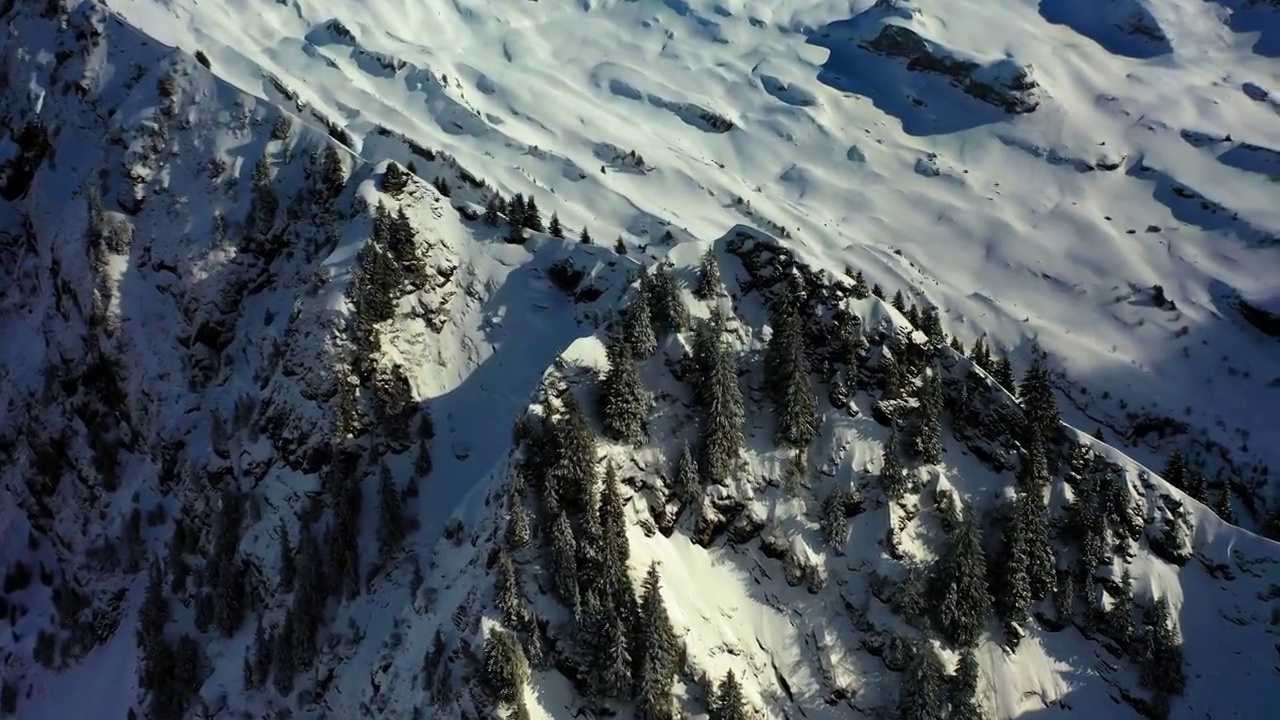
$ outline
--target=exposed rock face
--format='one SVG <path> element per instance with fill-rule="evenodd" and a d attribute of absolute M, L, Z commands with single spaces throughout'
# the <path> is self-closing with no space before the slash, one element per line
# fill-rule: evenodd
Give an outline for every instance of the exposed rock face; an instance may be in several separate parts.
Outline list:
<path fill-rule="evenodd" d="M 885 25 L 875 37 L 861 44 L 865 49 L 887 57 L 897 57 L 907 59 L 907 70 L 942 75 L 951 79 L 952 84 L 976 99 L 999 107 L 1012 114 L 1031 113 L 1039 107 L 1039 101 L 1034 92 L 1038 86 L 1031 78 L 1027 67 L 1004 62 L 984 66 L 976 62 L 952 56 L 933 47 L 917 33 L 901 25 Z"/>

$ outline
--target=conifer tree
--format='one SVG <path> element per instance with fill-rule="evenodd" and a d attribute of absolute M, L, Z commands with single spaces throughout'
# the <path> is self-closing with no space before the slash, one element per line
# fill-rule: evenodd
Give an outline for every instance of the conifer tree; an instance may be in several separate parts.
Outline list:
<path fill-rule="evenodd" d="M 630 553 L 629 541 L 627 537 L 625 511 L 618 485 L 616 471 L 611 464 L 607 469 L 600 498 L 599 522 L 602 547 L 600 553 L 603 575 L 599 583 L 602 590 L 601 601 L 611 605 L 618 611 L 623 621 L 629 624 L 633 620 L 635 608 L 635 598 L 629 575 Z"/>
<path fill-rule="evenodd" d="M 798 310 L 799 284 L 793 279 L 784 289 L 774 307 L 772 324 L 774 330 L 765 352 L 766 376 L 774 403 L 777 426 L 775 438 L 779 444 L 795 447 L 806 447 L 817 434 L 816 402 L 810 384 L 807 340 Z"/>
<path fill-rule="evenodd" d="M 651 277 L 649 299 L 651 303 L 650 312 L 656 328 L 661 336 L 684 331 L 689 325 L 689 314 L 681 296 L 677 282 L 670 266 L 663 264 L 658 267 Z"/>
<path fill-rule="evenodd" d="M 1000 568 L 998 589 L 996 593 L 997 610 L 1005 623 L 1018 624 L 1025 622 L 1033 601 L 1029 571 L 1029 531 L 1025 524 L 1028 518 L 1023 509 L 1025 491 L 1016 491 L 1014 508 L 1004 526 L 1003 548 L 1000 555 Z"/>
<path fill-rule="evenodd" d="M 400 494 L 397 490 L 390 470 L 384 461 L 379 466 L 379 522 L 377 531 L 379 556 L 382 562 L 387 561 L 403 541 L 405 534 L 405 520 L 401 503 Z"/>
<path fill-rule="evenodd" d="M 513 629 L 520 629 L 525 627 L 527 619 L 527 608 L 520 589 L 518 576 L 510 555 L 504 547 L 498 552 L 496 585 L 495 590 L 495 603 L 502 615 L 504 624 Z"/>
<path fill-rule="evenodd" d="M 1231 488 L 1228 483 L 1224 483 L 1221 488 L 1215 499 L 1213 507 L 1215 514 L 1225 522 L 1232 524 L 1236 524 L 1236 519 L 1231 506 Z"/>
<path fill-rule="evenodd" d="M 684 506 L 690 506 L 696 501 L 701 493 L 701 487 L 696 460 L 689 444 L 685 442 L 682 448 L 674 483 L 673 492 L 676 499 Z"/>
<path fill-rule="evenodd" d="M 256 627 L 252 650 L 253 687 L 265 687 L 270 674 L 273 648 L 273 638 L 266 631 L 260 619 Z"/>
<path fill-rule="evenodd" d="M 986 372 L 991 373 L 992 369 L 990 352 L 986 344 L 985 336 L 979 336 L 971 349 L 969 357 L 977 367 Z"/>
<path fill-rule="evenodd" d="M 701 332 L 703 342 L 698 343 L 701 357 L 695 356 L 695 362 L 702 370 L 697 395 L 701 407 L 702 441 L 700 466 L 705 484 L 726 484 L 745 443 L 744 432 L 745 417 L 741 390 L 738 383 L 736 361 L 726 339 L 725 320 L 723 310 L 717 310 Z"/>
<path fill-rule="evenodd" d="M 582 244 L 587 244 L 589 245 L 595 243 L 589 231 L 588 227 L 584 225 L 579 235 L 579 239 Z"/>
<path fill-rule="evenodd" d="M 821 504 L 820 529 L 824 541 L 828 546 L 839 548 L 844 542 L 848 533 L 846 510 L 850 501 L 847 493 L 842 488 L 836 487 Z"/>
<path fill-rule="evenodd" d="M 1163 479 L 1168 482 L 1174 487 L 1185 491 L 1187 488 L 1187 479 L 1186 464 L 1182 453 L 1180 449 L 1175 449 L 1168 461 L 1163 472 Z"/>
<path fill-rule="evenodd" d="M 549 222 L 548 231 L 551 236 L 560 239 L 564 239 L 564 232 L 557 213 L 553 212 Z"/>
<path fill-rule="evenodd" d="M 1207 483 L 1204 472 L 1198 468 L 1192 468 L 1188 474 L 1186 491 L 1189 496 L 1202 503 L 1207 502 Z"/>
<path fill-rule="evenodd" d="M 916 452 L 921 461 L 926 464 L 935 464 L 940 462 L 942 453 L 941 428 L 940 417 L 943 407 L 943 401 L 941 381 L 935 373 L 926 373 L 920 397 L 920 424 L 915 438 L 916 444 Z"/>
<path fill-rule="evenodd" d="M 588 493 L 588 488 L 593 487 L 596 481 L 596 464 L 597 456 L 595 435 L 575 394 L 570 390 L 562 395 L 563 408 L 561 416 L 551 425 L 553 444 L 547 481 L 554 485 L 559 499 L 572 511 L 577 512 L 584 506 Z"/>
<path fill-rule="evenodd" d="M 910 480 L 900 458 L 900 440 L 899 429 L 896 421 L 890 423 L 888 436 L 883 447 L 880 475 L 882 488 L 886 496 L 892 500 L 902 499 L 910 489 Z"/>
<path fill-rule="evenodd" d="M 948 546 L 939 562 L 934 582 L 939 600 L 936 619 L 943 635 L 954 645 L 960 647 L 975 647 L 979 639 L 992 603 L 986 580 L 987 570 L 978 523 L 972 513 L 966 510 L 954 532 L 950 536 Z"/>
<path fill-rule="evenodd" d="M 729 670 L 721 681 L 710 704 L 709 720 L 748 720 L 748 715 L 746 703 L 742 688 L 733 671 Z"/>
<path fill-rule="evenodd" d="M 857 271 L 854 275 L 854 281 L 852 289 L 852 294 L 855 299 L 861 300 L 865 299 L 870 295 L 870 291 L 863 275 L 862 271 Z"/>
<path fill-rule="evenodd" d="M 897 716 L 899 720 L 946 720 L 945 708 L 947 692 L 945 670 L 936 652 L 926 641 L 916 641 L 910 652 L 910 660 L 902 676 L 897 706 Z"/>
<path fill-rule="evenodd" d="M 539 209 L 533 196 L 529 195 L 525 200 L 522 216 L 524 226 L 535 232 L 543 232 L 545 228 L 543 222 Z"/>
<path fill-rule="evenodd" d="M 932 304 L 927 304 L 921 313 L 920 322 L 920 329 L 926 336 L 934 347 L 941 347 L 945 342 L 945 334 L 942 327 L 938 307 Z"/>
<path fill-rule="evenodd" d="M 884 292 L 880 285 L 876 283 L 872 285 L 871 292 L 872 295 L 881 300 L 885 300 Z"/>
<path fill-rule="evenodd" d="M 627 255 L 629 251 L 625 242 L 622 236 L 618 235 L 615 241 L 614 250 L 616 254 L 623 256 Z"/>
<path fill-rule="evenodd" d="M 497 227 L 501 221 L 498 200 L 495 196 L 490 196 L 486 203 L 484 212 L 482 216 L 482 222 L 489 227 Z"/>
<path fill-rule="evenodd" d="M 481 674 L 482 683 L 487 692 L 501 704 L 515 704 L 520 698 L 523 686 L 529 680 L 530 674 L 529 666 L 520 643 L 512 632 L 498 628 L 494 628 L 489 631 L 484 650 L 484 663 Z"/>
<path fill-rule="evenodd" d="M 589 668 L 589 683 L 592 693 L 597 700 L 611 699 L 622 700 L 629 699 L 632 694 L 633 682 L 630 640 L 626 625 L 613 605 L 594 602 L 592 612 L 595 617 L 590 623 L 592 630 L 589 640 L 593 646 L 592 662 Z"/>
<path fill-rule="evenodd" d="M 1030 593 L 1033 603 L 1041 601 L 1054 591 L 1056 580 L 1056 562 L 1052 541 L 1049 534 L 1048 512 L 1041 489 L 1030 489 L 1018 497 L 1019 504 L 1014 511 L 1023 515 L 1022 526 L 1026 534 L 1028 563 L 1027 572 Z"/>
<path fill-rule="evenodd" d="M 961 653 L 956 674 L 950 679 L 950 711 L 947 720 L 985 720 L 987 716 L 977 696 L 980 671 L 976 657 L 972 648 L 965 648 Z"/>
<path fill-rule="evenodd" d="M 577 544 L 566 512 L 560 511 L 552 521 L 550 542 L 552 583 L 557 595 L 566 606 L 576 613 L 579 601 L 579 591 L 577 560 Z"/>
<path fill-rule="evenodd" d="M 1128 650 L 1134 639 L 1133 609 L 1134 605 L 1132 582 L 1132 575 L 1130 570 L 1126 565 L 1118 584 L 1118 590 L 1106 615 L 1107 634 L 1120 645 L 1122 649 Z"/>
<path fill-rule="evenodd" d="M 1186 677 L 1183 653 L 1171 616 L 1168 599 L 1161 597 L 1156 599 L 1143 612 L 1144 629 L 1138 661 L 1140 665 L 1140 680 L 1142 685 L 1155 691 L 1162 704 L 1167 705 L 1169 697 L 1181 695 L 1185 691 Z"/>
<path fill-rule="evenodd" d="M 882 350 L 882 354 L 877 369 L 877 378 L 883 399 L 888 400 L 895 400 L 901 398 L 906 381 L 904 377 L 904 371 L 893 353 L 886 345 Z"/>
<path fill-rule="evenodd" d="M 677 652 L 676 639 L 660 591 L 660 576 L 655 562 L 648 570 L 643 587 L 635 636 L 635 652 L 637 696 L 637 720 L 671 720 L 673 713 L 671 693 L 676 671 Z"/>
<path fill-rule="evenodd" d="M 531 533 L 528 510 L 526 508 L 522 482 L 513 481 L 508 483 L 506 490 L 506 498 L 508 515 L 507 519 L 506 534 L 508 544 L 514 551 L 527 546 L 531 538 Z"/>
<path fill-rule="evenodd" d="M 997 361 L 991 374 L 994 381 L 1011 394 L 1015 394 L 1017 391 L 1012 365 L 1007 357 L 1002 357 Z"/>
<path fill-rule="evenodd" d="M 904 295 L 900 289 L 895 292 L 891 302 L 892 307 L 900 313 L 905 315 L 907 310 Z"/>
<path fill-rule="evenodd" d="M 1032 365 L 1028 368 L 1017 394 L 1023 406 L 1026 422 L 1026 433 L 1039 435 L 1044 442 L 1051 442 L 1058 434 L 1061 421 L 1051 384 L 1044 354 L 1038 350 L 1033 353 Z"/>
<path fill-rule="evenodd" d="M 279 199 L 275 189 L 269 159 L 265 155 L 260 157 L 254 168 L 252 175 L 251 195 L 249 229 L 257 242 L 264 240 L 273 227 L 279 207 Z M 259 245 L 259 249 L 265 249 L 264 246 Z"/>
<path fill-rule="evenodd" d="M 296 572 L 296 566 L 294 552 L 287 527 L 282 519 L 279 525 L 279 535 L 280 541 L 279 548 L 281 589 L 285 592 L 293 591 Z"/>
<path fill-rule="evenodd" d="M 510 223 L 514 226 L 521 228 L 527 227 L 525 212 L 526 208 L 524 198 L 521 193 L 516 193 L 507 201 L 507 216 Z"/>
<path fill-rule="evenodd" d="M 658 346 L 650 309 L 650 286 L 646 275 L 642 275 L 636 293 L 628 304 L 624 320 L 627 339 L 637 359 L 645 359 L 652 356 Z"/>
<path fill-rule="evenodd" d="M 607 351 L 609 367 L 602 381 L 600 397 L 605 434 L 612 439 L 623 442 L 636 442 L 643 437 L 649 406 L 649 401 L 641 382 L 635 362 L 635 351 L 620 323 L 615 323 L 615 330 L 609 340 Z"/>
<path fill-rule="evenodd" d="M 718 296 L 722 292 L 723 287 L 719 265 L 713 247 L 708 249 L 701 257 L 699 271 L 699 283 L 694 293 L 699 299 L 708 300 Z"/>

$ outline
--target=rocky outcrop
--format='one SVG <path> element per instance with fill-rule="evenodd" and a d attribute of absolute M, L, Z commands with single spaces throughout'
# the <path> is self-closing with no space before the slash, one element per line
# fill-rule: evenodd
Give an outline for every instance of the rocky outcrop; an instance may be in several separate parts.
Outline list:
<path fill-rule="evenodd" d="M 862 43 L 863 48 L 880 55 L 905 59 L 909 71 L 937 74 L 950 78 L 953 85 L 978 100 L 999 107 L 1012 114 L 1026 114 L 1036 110 L 1040 102 L 1034 91 L 1039 87 L 1030 76 L 1029 68 L 1007 61 L 984 65 L 955 56 L 933 45 L 911 29 L 900 25 L 885 25 L 875 37 Z"/>

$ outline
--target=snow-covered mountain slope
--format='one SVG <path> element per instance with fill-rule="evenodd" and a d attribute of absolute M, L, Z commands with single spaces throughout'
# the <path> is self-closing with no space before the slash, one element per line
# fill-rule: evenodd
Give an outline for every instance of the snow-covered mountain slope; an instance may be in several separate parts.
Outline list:
<path fill-rule="evenodd" d="M 1063 3 L 782 4 L 467 2 L 449 4 L 0 3 L 5 26 L 0 84 L 0 455 L 5 493 L 1 711 L 24 718 L 139 717 L 568 717 L 590 712 L 600 593 L 613 593 L 621 616 L 653 560 L 677 647 L 671 705 L 694 717 L 709 710 L 703 688 L 733 670 L 752 709 L 768 717 L 893 715 L 900 694 L 969 645 L 980 668 L 975 698 L 991 717 L 1057 713 L 1154 714 L 1149 633 L 1120 642 L 1113 624 L 1125 567 L 1139 606 L 1166 600 L 1186 659 L 1187 688 L 1166 698 L 1174 717 L 1255 717 L 1275 699 L 1277 545 L 1218 517 L 1258 529 L 1277 507 L 1266 474 L 1277 448 L 1276 252 L 1274 10 L 1265 3 L 1113 2 L 1097 17 Z M 653 407 L 635 443 L 598 440 L 597 375 L 616 311 L 636 308 L 642 267 L 701 318 L 723 306 L 745 414 L 745 442 L 731 476 L 673 486 L 683 440 L 709 470 L 695 352 L 711 337 L 688 325 L 638 366 Z M 983 635 L 959 642 L 903 582 L 950 569 L 957 507 L 975 513 L 1003 617 L 1009 500 L 1044 492 L 1058 567 L 1084 584 L 1031 604 L 1025 621 L 970 613 Z M 779 324 L 768 311 L 793 252 L 804 270 L 818 432 L 803 454 L 778 447 L 762 363 Z M 1037 345 L 1047 351 L 1066 426 L 1053 425 L 1044 477 L 1015 402 L 963 357 L 912 331 L 913 322 L 933 339 L 985 340 L 1021 374 Z M 619 471 L 621 512 L 626 582 L 588 583 L 599 557 L 586 532 L 594 483 L 556 512 L 543 477 L 552 458 L 559 473 Z M 901 447 L 910 488 L 887 495 L 881 477 L 889 418 L 914 426 L 932 376 L 946 378 L 942 458 L 925 463 Z M 536 665 L 515 701 L 494 709 L 485 634 L 506 627 Z M 553 550 L 557 512 L 569 512 L 583 571 L 581 628 L 564 605 Z M 1177 484 L 1214 504 L 1216 513 L 1145 471 L 1177 448 L 1192 467 Z M 701 253 L 710 245 L 721 261 L 727 296 L 695 300 Z M 858 316 L 869 353 L 852 356 L 832 340 L 837 307 Z M 591 428 L 598 458 L 538 444 L 564 427 Z M 854 272 L 906 300 L 901 309 L 848 288 Z M 513 543 L 510 506 L 529 502 L 530 538 Z M 586 425 L 561 424 L 566 388 L 587 408 Z M 1105 515 L 1101 537 L 1082 531 L 1082 507 Z M 881 387 L 886 362 L 906 363 L 894 391 Z M 1073 430 L 1103 427 L 1105 446 Z M 641 667 L 642 631 L 628 643 Z M 912 304 L 941 311 L 933 326 Z M 605 711 L 632 714 L 630 696 Z M 578 243 L 585 227 L 605 245 Z"/>
<path fill-rule="evenodd" d="M 1063 390 L 1081 401 L 1068 417 L 1082 426 L 1099 424 L 1141 446 L 1137 456 L 1155 462 L 1174 448 L 1145 429 L 1184 422 L 1200 430 L 1193 442 L 1211 456 L 1230 452 L 1234 475 L 1254 484 L 1255 466 L 1274 465 L 1276 344 L 1240 316 L 1238 299 L 1274 300 L 1280 218 L 1273 202 L 1280 134 L 1273 97 L 1280 92 L 1274 3 L 1185 0 L 1125 0 L 1078 8 L 1067 2 L 712 2 L 600 1 L 572 3 L 472 0 L 430 5 L 394 0 L 222 4 L 120 0 L 111 5 L 157 39 L 209 55 L 215 73 L 252 93 L 279 100 L 273 78 L 349 132 L 357 148 L 409 159 L 377 135 L 382 126 L 449 153 L 506 193 L 531 193 L 570 224 L 642 245 L 667 222 L 708 239 L 743 221 L 789 237 L 807 260 L 837 270 L 851 264 L 888 288 L 912 287 L 945 310 L 944 326 L 970 341 L 981 334 L 1025 363 L 1033 337 L 1074 382 Z M 1154 284 L 1175 304 L 1159 307 L 1149 297 Z M 1024 72 L 1031 89 L 1006 88 Z M 635 150 L 643 168 L 618 156 Z"/>

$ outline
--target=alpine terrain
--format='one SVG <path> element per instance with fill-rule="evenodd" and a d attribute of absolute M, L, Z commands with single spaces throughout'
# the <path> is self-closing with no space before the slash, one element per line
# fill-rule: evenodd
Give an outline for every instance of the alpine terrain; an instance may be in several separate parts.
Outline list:
<path fill-rule="evenodd" d="M 1280 3 L 1276 0 L 275 0 L 0 0 L 0 716 L 31 720 L 634 718 L 638 720 L 1268 718 L 1280 707 L 1280 438 Z"/>

